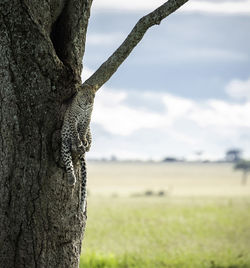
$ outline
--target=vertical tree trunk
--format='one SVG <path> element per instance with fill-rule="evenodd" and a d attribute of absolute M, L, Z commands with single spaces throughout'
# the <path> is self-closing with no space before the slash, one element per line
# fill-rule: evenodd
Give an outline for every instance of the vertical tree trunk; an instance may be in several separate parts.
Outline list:
<path fill-rule="evenodd" d="M 70 188 L 67 183 L 65 171 L 60 165 L 60 132 L 65 111 L 72 98 L 76 93 L 76 88 L 85 89 L 84 85 L 97 90 L 108 80 L 143 37 L 148 28 L 161 22 L 164 18 L 172 13 L 189 0 L 170 0 L 151 13 L 139 20 L 124 42 L 98 70 L 80 87 L 81 62 L 84 53 L 85 39 L 92 0 L 1 0 L 0 5 L 0 134 L 0 268 L 24 267 L 69 268 L 78 267 L 82 237 L 85 229 L 86 217 L 80 210 L 80 177 L 79 166 L 75 166 L 77 182 L 74 188 Z"/>
<path fill-rule="evenodd" d="M 242 178 L 241 183 L 244 187 L 247 183 L 247 180 L 248 170 L 243 170 Z"/>
<path fill-rule="evenodd" d="M 91 0 L 70 1 L 56 0 L 50 1 L 40 0 L 1 0 L 0 7 L 0 135 L 0 268 L 27 267 L 68 267 L 78 267 L 79 258 L 86 217 L 79 209 L 79 199 L 80 181 L 78 172 L 78 180 L 74 189 L 69 187 L 66 182 L 64 169 L 60 167 L 59 155 L 60 149 L 60 132 L 63 116 L 68 99 L 75 93 L 75 85 L 80 83 L 81 62 L 84 50 L 85 37 Z"/>

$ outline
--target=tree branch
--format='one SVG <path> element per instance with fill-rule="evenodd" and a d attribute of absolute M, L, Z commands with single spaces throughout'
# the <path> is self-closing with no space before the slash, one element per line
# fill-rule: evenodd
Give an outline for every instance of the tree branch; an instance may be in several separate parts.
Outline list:
<path fill-rule="evenodd" d="M 125 40 L 120 46 L 98 69 L 92 76 L 83 83 L 83 86 L 86 85 L 93 87 L 96 92 L 105 82 L 109 80 L 111 76 L 115 73 L 118 68 L 129 55 L 131 52 L 141 40 L 148 29 L 154 25 L 159 25 L 162 20 L 175 11 L 189 0 L 170 0 L 165 3 L 155 10 L 147 15 L 143 17 L 139 20 Z"/>

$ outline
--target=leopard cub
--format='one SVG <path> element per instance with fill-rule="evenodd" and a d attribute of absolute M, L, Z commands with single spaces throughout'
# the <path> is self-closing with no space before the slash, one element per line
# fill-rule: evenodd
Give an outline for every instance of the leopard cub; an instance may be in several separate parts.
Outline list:
<path fill-rule="evenodd" d="M 85 152 L 89 151 L 91 144 L 91 136 L 89 124 L 90 124 L 91 116 L 93 108 L 94 98 L 95 95 L 93 89 L 89 87 L 86 87 L 79 91 L 73 99 L 66 111 L 62 128 L 61 133 L 62 144 L 61 149 L 61 153 L 62 161 L 66 169 L 68 182 L 70 186 L 74 186 L 76 179 L 72 157 L 73 154 L 77 156 L 80 161 L 81 165 L 82 183 L 82 191 L 81 195 L 82 195 L 86 195 L 86 173 L 85 156 Z M 82 196 L 82 199 L 86 199 L 85 196 Z M 82 200 L 82 204 L 86 201 Z"/>

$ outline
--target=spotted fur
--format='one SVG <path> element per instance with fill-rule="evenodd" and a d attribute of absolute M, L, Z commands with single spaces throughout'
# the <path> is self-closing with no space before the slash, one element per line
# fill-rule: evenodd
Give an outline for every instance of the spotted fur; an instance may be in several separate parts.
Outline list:
<path fill-rule="evenodd" d="M 86 207 L 87 195 L 87 191 L 86 187 L 87 183 L 87 175 L 86 164 L 85 157 L 81 157 L 80 159 L 81 167 L 82 185 L 81 183 L 81 195 L 80 199 L 81 201 L 80 206 L 83 212 L 85 211 Z"/>
<path fill-rule="evenodd" d="M 86 88 L 85 90 L 79 91 L 68 108 L 65 114 L 63 125 L 61 133 L 62 142 L 61 153 L 62 160 L 67 172 L 67 177 L 69 185 L 74 186 L 76 181 L 72 156 L 77 159 L 80 160 L 82 181 L 81 188 L 81 196 L 80 205 L 84 212 L 86 205 L 86 189 L 87 177 L 85 159 L 85 152 L 89 151 L 91 144 L 91 135 L 89 126 L 93 107 L 94 97 L 94 93 L 90 88 Z"/>

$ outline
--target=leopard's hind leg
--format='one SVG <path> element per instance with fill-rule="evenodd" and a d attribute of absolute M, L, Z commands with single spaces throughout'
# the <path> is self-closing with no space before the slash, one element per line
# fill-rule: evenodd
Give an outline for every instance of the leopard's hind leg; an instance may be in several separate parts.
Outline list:
<path fill-rule="evenodd" d="M 67 176 L 68 182 L 68 183 L 70 186 L 74 186 L 76 181 L 76 177 L 74 172 L 74 168 L 71 153 L 71 147 L 70 143 L 68 139 L 64 140 L 62 140 L 61 153 L 63 163 L 66 169 Z"/>

